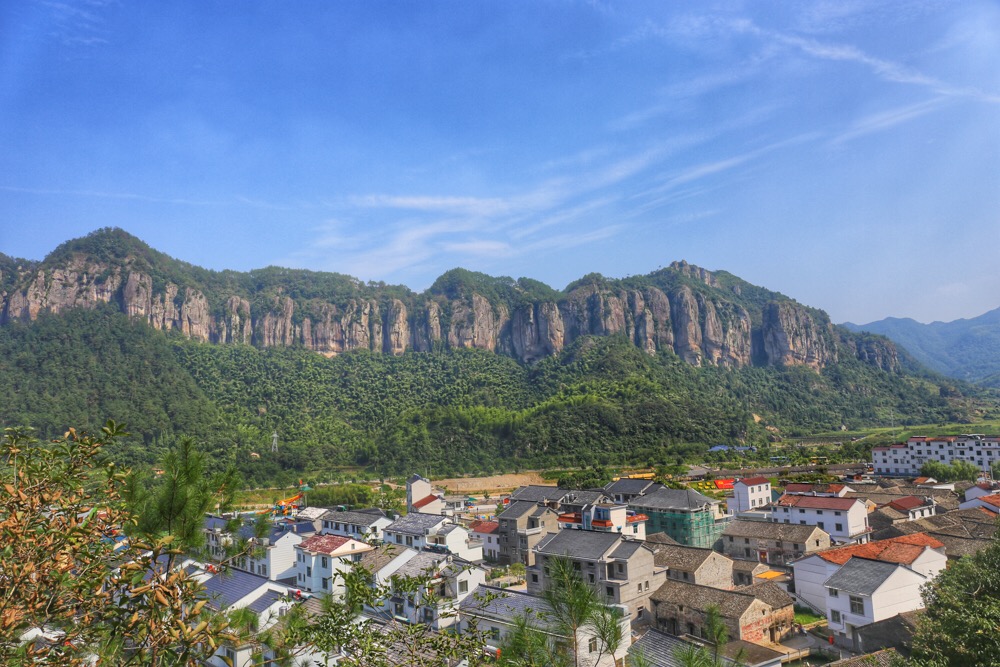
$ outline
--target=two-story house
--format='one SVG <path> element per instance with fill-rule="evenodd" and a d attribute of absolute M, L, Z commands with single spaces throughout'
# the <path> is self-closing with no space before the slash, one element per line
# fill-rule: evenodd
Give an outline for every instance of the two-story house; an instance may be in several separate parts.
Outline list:
<path fill-rule="evenodd" d="M 548 506 L 529 501 L 513 501 L 497 517 L 498 523 L 499 555 L 500 562 L 504 564 L 521 563 L 527 566 L 534 565 L 534 547 L 547 535 L 558 531 L 558 513 Z"/>
<path fill-rule="evenodd" d="M 430 481 L 418 474 L 414 474 L 407 480 L 406 489 L 406 495 L 407 511 L 411 513 L 418 512 L 429 514 L 440 514 L 446 509 L 446 505 L 443 493 L 434 489 Z"/>
<path fill-rule="evenodd" d="M 848 498 L 785 494 L 775 502 L 772 521 L 779 523 L 816 526 L 828 533 L 835 543 L 860 543 L 867 542 L 871 531 L 868 521 L 868 510 L 864 503 L 855 498 Z"/>
<path fill-rule="evenodd" d="M 558 524 L 560 529 L 590 530 L 619 533 L 638 540 L 644 540 L 646 536 L 645 527 L 647 516 L 628 509 L 627 504 L 602 503 L 583 506 L 580 511 L 570 512 L 561 512 L 558 517 Z"/>
<path fill-rule="evenodd" d="M 840 645 L 854 649 L 858 642 L 855 630 L 860 627 L 895 616 L 900 613 L 922 608 L 921 587 L 929 580 L 926 576 L 902 564 L 867 559 L 854 556 L 824 583 L 828 593 L 826 603 L 828 627 Z"/>
<path fill-rule="evenodd" d="M 771 485 L 769 480 L 765 477 L 740 478 L 733 483 L 733 498 L 728 504 L 728 510 L 732 513 L 744 512 L 763 507 L 771 503 Z"/>
<path fill-rule="evenodd" d="M 813 553 L 792 563 L 795 594 L 818 612 L 826 613 L 827 591 L 824 583 L 853 557 L 857 557 L 904 565 L 932 580 L 946 567 L 947 559 L 943 543 L 923 532 L 899 537 L 862 544 L 831 548 Z"/>
<path fill-rule="evenodd" d="M 383 510 L 376 508 L 350 511 L 327 510 L 320 516 L 321 533 L 339 535 L 359 540 L 371 542 L 383 542 L 383 530 L 394 521 L 387 516 Z"/>
<path fill-rule="evenodd" d="M 721 541 L 722 551 L 731 558 L 758 561 L 774 565 L 784 565 L 806 554 L 830 547 L 832 543 L 829 535 L 817 526 L 742 520 L 738 519 L 731 522 L 723 531 Z"/>
<path fill-rule="evenodd" d="M 483 558 L 483 545 L 481 541 L 472 537 L 468 529 L 457 524 L 449 517 L 418 512 L 412 512 L 397 519 L 383 529 L 384 542 L 408 547 L 420 550 L 429 550 L 444 554 L 450 554 L 472 562 L 481 562 Z"/>
<path fill-rule="evenodd" d="M 295 547 L 315 532 L 313 522 L 288 519 L 280 519 L 268 524 L 264 518 L 253 522 L 243 522 L 214 517 L 206 517 L 203 529 L 206 537 L 206 548 L 211 559 L 217 562 L 226 561 L 229 549 L 239 548 L 242 553 L 232 558 L 229 564 L 233 568 L 275 580 L 292 576 L 295 564 Z"/>
<path fill-rule="evenodd" d="M 605 485 L 604 492 L 610 499 L 617 503 L 623 503 L 627 504 L 636 498 L 664 487 L 661 483 L 646 479 L 630 478 L 621 478 Z"/>
<path fill-rule="evenodd" d="M 500 548 L 499 521 L 474 520 L 469 526 L 472 537 L 479 540 L 483 543 L 483 555 L 485 560 L 494 563 L 498 561 L 500 556 Z"/>
<path fill-rule="evenodd" d="M 596 587 L 610 604 L 626 605 L 634 621 L 646 617 L 649 597 L 666 578 L 666 567 L 656 567 L 654 551 L 643 542 L 629 539 L 619 534 L 589 531 L 563 530 L 547 536 L 534 548 L 535 562 L 527 571 L 527 589 L 529 594 L 539 595 L 546 589 L 548 572 L 547 563 L 553 559 L 565 559 L 571 561 L 574 568 L 585 582 Z"/>
<path fill-rule="evenodd" d="M 458 623 L 458 606 L 480 586 L 485 583 L 485 571 L 480 566 L 452 555 L 420 551 L 401 564 L 389 578 L 391 592 L 380 611 L 400 621 L 412 624 L 423 623 L 436 630 L 450 627 Z"/>
<path fill-rule="evenodd" d="M 677 545 L 647 544 L 654 552 L 654 562 L 656 566 L 667 568 L 667 577 L 674 580 L 725 589 L 733 588 L 733 560 L 711 549 Z"/>
<path fill-rule="evenodd" d="M 317 594 L 326 594 L 341 595 L 344 587 L 343 574 L 351 564 L 360 560 L 363 553 L 375 549 L 370 545 L 347 537 L 336 535 L 314 535 L 296 546 L 295 576 L 296 585 L 299 589 Z"/>

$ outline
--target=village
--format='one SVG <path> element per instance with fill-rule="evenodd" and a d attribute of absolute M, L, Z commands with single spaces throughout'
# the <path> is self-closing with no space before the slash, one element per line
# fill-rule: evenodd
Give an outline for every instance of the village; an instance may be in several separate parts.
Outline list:
<path fill-rule="evenodd" d="M 393 516 L 377 508 L 326 508 L 290 503 L 261 536 L 252 517 L 210 516 L 204 522 L 207 558 L 190 557 L 174 564 L 196 574 L 218 612 L 249 609 L 262 633 L 299 604 L 318 612 L 321 598 L 345 596 L 345 573 L 359 566 L 390 593 L 364 606 L 364 617 L 385 624 L 422 624 L 436 632 L 477 628 L 487 636 L 486 651 L 495 656 L 520 615 L 535 614 L 543 620 L 552 563 L 563 560 L 616 611 L 625 641 L 605 652 L 584 627 L 570 645 L 581 647 L 578 664 L 599 667 L 632 664 L 638 654 L 642 664 L 670 667 L 683 647 L 710 645 L 709 615 L 716 615 L 726 629 L 727 643 L 718 649 L 731 663 L 755 667 L 814 664 L 856 665 L 861 660 L 908 656 L 908 641 L 922 606 L 921 588 L 956 560 L 989 546 L 1000 514 L 1000 486 L 985 475 L 976 483 L 940 483 L 934 479 L 883 469 L 886 455 L 917 448 L 943 452 L 934 459 L 949 462 L 969 451 L 989 463 L 1000 457 L 1000 440 L 976 435 L 957 438 L 921 438 L 873 452 L 873 465 L 845 472 L 836 483 L 796 483 L 762 475 L 732 479 L 699 480 L 704 468 L 684 483 L 667 485 L 642 476 L 618 478 L 602 488 L 568 489 L 532 483 L 500 496 L 494 504 L 476 504 L 467 495 L 450 496 L 416 473 L 406 481 L 406 514 Z M 248 664 L 265 648 L 249 641 L 244 645 L 222 645 L 210 665 Z M 236 558 L 228 558 L 232 545 L 242 541 L 255 547 Z M 321 664 L 335 664 L 338 656 L 309 654 Z M 420 586 L 392 586 L 418 576 Z"/>

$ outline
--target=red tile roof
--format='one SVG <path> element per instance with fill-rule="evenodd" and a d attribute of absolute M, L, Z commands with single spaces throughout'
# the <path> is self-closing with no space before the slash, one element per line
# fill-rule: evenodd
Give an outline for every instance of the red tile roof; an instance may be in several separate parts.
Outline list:
<path fill-rule="evenodd" d="M 413 503 L 413 507 L 417 509 L 423 508 L 434 501 L 439 499 L 436 495 L 428 495 L 428 496 L 420 500 Z"/>
<path fill-rule="evenodd" d="M 922 554 L 927 547 L 934 548 L 940 548 L 944 547 L 943 543 L 925 533 L 915 533 L 909 535 L 861 544 L 835 548 L 817 552 L 816 555 L 825 560 L 842 566 L 852 557 L 857 557 L 894 563 L 911 564 Z"/>
<path fill-rule="evenodd" d="M 925 500 L 916 496 L 911 495 L 896 499 L 889 503 L 889 506 L 896 510 L 905 512 L 915 508 L 923 506 L 925 504 Z"/>
<path fill-rule="evenodd" d="M 348 537 L 333 535 L 315 535 L 301 542 L 299 547 L 310 552 L 330 554 L 346 544 L 352 540 Z"/>
<path fill-rule="evenodd" d="M 784 495 L 778 499 L 777 504 L 780 505 L 811 509 L 849 510 L 859 500 L 852 498 L 827 497 L 813 496 Z"/>
<path fill-rule="evenodd" d="M 914 484 L 920 485 L 921 484 L 936 483 L 936 480 L 930 477 L 919 477 L 914 480 Z"/>
<path fill-rule="evenodd" d="M 743 484 L 749 486 L 764 484 L 769 483 L 769 479 L 761 476 L 759 477 L 745 478 L 737 481 Z"/>
<path fill-rule="evenodd" d="M 997 507 L 1000 512 L 1000 494 L 990 494 L 992 495 L 981 496 L 975 500 L 980 501 L 996 507 Z"/>
<path fill-rule="evenodd" d="M 497 532 L 499 528 L 499 523 L 495 521 L 490 521 L 476 520 L 469 525 L 472 531 L 483 534 L 491 534 Z"/>

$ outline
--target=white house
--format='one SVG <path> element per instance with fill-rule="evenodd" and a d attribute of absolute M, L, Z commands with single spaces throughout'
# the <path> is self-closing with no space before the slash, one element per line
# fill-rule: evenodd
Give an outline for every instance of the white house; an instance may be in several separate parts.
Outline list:
<path fill-rule="evenodd" d="M 380 508 L 367 509 L 350 511 L 326 510 L 320 517 L 321 533 L 339 535 L 363 541 L 382 541 L 384 528 L 393 522 Z"/>
<path fill-rule="evenodd" d="M 335 535 L 314 535 L 295 547 L 296 557 L 295 569 L 296 585 L 300 589 L 318 594 L 328 593 L 338 595 L 343 593 L 343 580 L 340 576 L 352 563 L 360 560 L 363 553 L 375 549 L 370 545 L 347 537 Z"/>
<path fill-rule="evenodd" d="M 421 551 L 410 557 L 388 577 L 392 594 L 384 601 L 384 607 L 378 611 L 399 621 L 412 624 L 423 623 L 437 630 L 455 625 L 458 621 L 458 608 L 460 603 L 485 583 L 485 571 L 477 565 L 451 555 Z"/>
<path fill-rule="evenodd" d="M 970 509 L 981 508 L 996 514 L 1000 514 L 1000 494 L 993 494 L 980 496 L 960 504 L 960 509 Z"/>
<path fill-rule="evenodd" d="M 572 651 L 568 635 L 557 635 L 550 629 L 551 623 L 546 620 L 547 615 L 551 616 L 551 609 L 542 598 L 519 591 L 482 586 L 478 595 L 467 597 L 460 605 L 462 629 L 467 630 L 474 626 L 487 635 L 487 651 L 495 655 L 506 637 L 514 629 L 517 617 L 526 617 L 536 626 L 543 630 L 552 642 L 567 652 Z M 614 605 L 618 609 L 623 641 L 614 652 L 609 651 L 600 641 L 594 630 L 589 624 L 578 629 L 576 640 L 577 654 L 574 664 L 584 667 L 612 667 L 623 664 L 631 642 L 630 611 L 622 605 Z"/>
<path fill-rule="evenodd" d="M 945 568 L 947 560 L 944 544 L 925 533 L 915 533 L 909 535 L 857 545 L 851 545 L 819 551 L 792 562 L 795 594 L 810 607 L 824 614 L 827 610 L 827 598 L 826 581 L 853 557 L 857 557 L 904 565 L 932 580 Z"/>
<path fill-rule="evenodd" d="M 870 531 L 867 508 L 859 499 L 848 498 L 785 494 L 776 501 L 772 516 L 773 522 L 816 526 L 828 533 L 833 541 L 839 543 L 862 543 L 868 541 Z"/>
<path fill-rule="evenodd" d="M 386 543 L 400 545 L 420 550 L 428 550 L 440 553 L 449 553 L 463 559 L 474 562 L 481 562 L 483 558 L 483 542 L 471 536 L 469 530 L 462 526 L 455 524 L 450 517 L 419 512 L 412 512 L 397 519 L 383 529 L 383 538 Z"/>
<path fill-rule="evenodd" d="M 495 521 L 488 521 L 476 520 L 470 526 L 470 531 L 472 538 L 481 541 L 483 545 L 483 553 L 485 560 L 496 563 L 499 559 L 499 522 Z"/>
<path fill-rule="evenodd" d="M 645 540 L 646 534 L 645 526 L 648 519 L 647 515 L 629 509 L 626 504 L 612 503 L 597 503 L 583 505 L 579 511 L 572 511 L 559 514 L 557 521 L 560 529 L 571 529 L 618 533 L 637 540 Z"/>
<path fill-rule="evenodd" d="M 926 576 L 901 564 L 853 557 L 826 581 L 828 629 L 833 632 L 837 642 L 853 649 L 857 643 L 855 629 L 896 615 L 900 613 L 922 608 L 921 587 L 929 580 Z"/>
<path fill-rule="evenodd" d="M 235 534 L 229 531 L 232 521 L 216 517 L 206 517 L 203 530 L 206 536 L 206 547 L 211 558 L 217 561 L 227 560 L 227 548 L 236 542 L 245 540 L 249 549 L 247 553 L 234 559 L 229 563 L 233 568 L 268 578 L 275 581 L 293 575 L 295 563 L 295 546 L 314 533 L 314 525 L 308 521 L 297 521 L 289 519 L 280 519 L 274 522 L 261 537 L 256 537 L 256 526 L 252 523 L 246 523 L 235 528 Z"/>
<path fill-rule="evenodd" d="M 733 484 L 733 499 L 728 509 L 731 513 L 744 512 L 768 505 L 771 501 L 771 483 L 766 477 L 741 478 Z"/>
<path fill-rule="evenodd" d="M 414 474 L 407 481 L 406 491 L 407 512 L 420 512 L 430 514 L 441 514 L 447 507 L 442 493 L 434 490 L 430 481 L 418 474 Z"/>

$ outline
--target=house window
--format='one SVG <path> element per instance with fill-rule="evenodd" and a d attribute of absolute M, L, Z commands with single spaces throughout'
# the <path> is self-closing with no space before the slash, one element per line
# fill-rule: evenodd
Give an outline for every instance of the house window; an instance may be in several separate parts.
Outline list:
<path fill-rule="evenodd" d="M 608 586 L 607 588 L 606 586 L 606 595 L 611 598 L 615 597 L 614 596 L 614 591 L 613 587 Z"/>
<path fill-rule="evenodd" d="M 645 590 L 649 590 L 649 580 L 645 581 Z"/>
<path fill-rule="evenodd" d="M 729 536 L 728 539 L 729 543 L 733 543 L 733 541 L 734 541 L 732 536 Z"/>
<path fill-rule="evenodd" d="M 831 621 L 836 624 L 841 623 L 841 613 L 836 610 L 831 610 Z"/>
<path fill-rule="evenodd" d="M 458 590 L 459 594 L 464 594 L 468 592 L 468 581 L 459 581 L 458 586 Z"/>
<path fill-rule="evenodd" d="M 825 522 L 818 522 L 817 525 L 820 529 L 824 529 L 825 528 L 824 523 Z"/>
<path fill-rule="evenodd" d="M 863 599 L 857 596 L 850 596 L 850 608 L 852 614 L 860 615 L 864 615 L 864 606 Z"/>
<path fill-rule="evenodd" d="M 538 575 L 533 573 L 531 576 L 532 583 L 538 583 Z"/>
<path fill-rule="evenodd" d="M 637 592 L 640 593 L 642 592 L 642 585 L 640 582 L 637 586 Z"/>
<path fill-rule="evenodd" d="M 596 638 L 591 638 L 589 642 L 589 653 L 593 653 L 597 652 L 597 649 L 598 643 Z"/>
<path fill-rule="evenodd" d="M 835 526 L 835 530 L 839 532 L 843 532 L 843 524 L 841 523 L 836 523 Z"/>
<path fill-rule="evenodd" d="M 839 593 L 838 589 L 833 588 L 829 588 L 829 593 L 830 597 L 839 597 Z"/>
<path fill-rule="evenodd" d="M 231 662 L 236 661 L 236 652 L 232 649 L 227 646 L 224 650 L 226 658 Z"/>
<path fill-rule="evenodd" d="M 307 566 L 306 571 L 306 576 L 309 577 L 313 574 L 312 573 L 311 566 Z"/>
<path fill-rule="evenodd" d="M 323 578 L 322 581 L 322 590 L 326 591 L 329 587 L 330 578 Z"/>
<path fill-rule="evenodd" d="M 321 559 L 321 563 L 323 568 L 327 568 L 328 566 L 328 558 L 324 555 Z"/>

